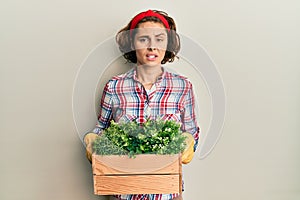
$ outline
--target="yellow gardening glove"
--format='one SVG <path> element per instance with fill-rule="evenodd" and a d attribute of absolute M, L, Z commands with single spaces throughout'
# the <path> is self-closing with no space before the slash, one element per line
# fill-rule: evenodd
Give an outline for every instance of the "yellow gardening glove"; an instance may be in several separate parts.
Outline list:
<path fill-rule="evenodd" d="M 84 140 L 84 141 L 86 145 L 86 155 L 89 161 L 91 162 L 92 160 L 92 144 L 94 140 L 98 137 L 100 137 L 97 134 L 93 133 L 89 133 L 85 135 Z"/>
<path fill-rule="evenodd" d="M 182 153 L 182 162 L 183 164 L 187 164 L 193 159 L 194 153 L 194 145 L 195 141 L 193 136 L 191 136 L 193 135 L 187 132 L 184 132 L 183 135 L 186 136 L 185 143 L 186 141 L 186 147 L 184 151 Z"/>

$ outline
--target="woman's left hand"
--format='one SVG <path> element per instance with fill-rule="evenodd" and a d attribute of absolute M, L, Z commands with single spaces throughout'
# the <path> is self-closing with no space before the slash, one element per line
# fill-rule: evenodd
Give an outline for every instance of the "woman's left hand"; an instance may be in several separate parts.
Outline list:
<path fill-rule="evenodd" d="M 184 132 L 183 135 L 186 136 L 186 147 L 184 151 L 182 153 L 182 163 L 184 164 L 188 164 L 193 159 L 194 153 L 194 145 L 195 141 L 193 136 L 191 136 L 193 135 L 187 132 Z"/>

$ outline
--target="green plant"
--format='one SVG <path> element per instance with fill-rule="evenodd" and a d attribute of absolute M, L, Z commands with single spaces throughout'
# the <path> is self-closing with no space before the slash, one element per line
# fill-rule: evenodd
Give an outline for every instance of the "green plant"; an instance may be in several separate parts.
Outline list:
<path fill-rule="evenodd" d="M 116 123 L 112 120 L 109 127 L 103 132 L 101 136 L 96 139 L 93 144 L 93 150 L 96 154 L 101 155 L 122 155 L 126 154 L 132 157 L 138 154 L 175 154 L 179 153 L 183 151 L 185 147 L 185 136 L 183 136 L 180 129 L 180 125 L 174 121 L 165 121 L 158 119 L 160 120 L 147 120 L 144 124 L 139 124 L 134 121 L 127 123 Z"/>

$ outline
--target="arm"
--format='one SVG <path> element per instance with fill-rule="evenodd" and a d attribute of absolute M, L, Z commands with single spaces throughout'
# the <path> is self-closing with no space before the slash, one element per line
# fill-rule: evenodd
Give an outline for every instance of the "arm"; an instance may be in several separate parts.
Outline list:
<path fill-rule="evenodd" d="M 112 118 L 112 99 L 113 97 L 112 92 L 110 89 L 110 82 L 108 82 L 105 86 L 103 92 L 100 104 L 100 112 L 98 118 L 98 120 L 96 126 L 93 131 L 95 133 L 99 135 L 101 135 L 101 133 L 104 129 L 108 127 Z"/>
<path fill-rule="evenodd" d="M 182 153 L 182 163 L 185 164 L 189 163 L 192 159 L 195 151 L 197 147 L 199 136 L 199 128 L 197 124 L 195 112 L 195 104 L 194 95 L 191 82 L 190 84 L 189 82 L 189 86 L 187 89 L 188 91 L 186 95 L 185 94 L 184 103 L 185 107 L 183 116 L 182 117 L 182 129 L 184 133 L 183 133 L 186 137 L 186 147 L 184 151 Z"/>
<path fill-rule="evenodd" d="M 199 137 L 199 133 L 200 129 L 198 125 L 196 120 L 195 109 L 195 101 L 193 89 L 191 83 L 189 83 L 189 85 L 187 89 L 188 91 L 186 94 L 184 98 L 184 106 L 185 104 L 184 112 L 182 118 L 182 123 L 183 121 L 182 128 L 183 132 L 186 132 L 191 133 L 194 139 L 194 151 L 196 150 L 198 143 Z"/>
<path fill-rule="evenodd" d="M 88 133 L 84 136 L 84 142 L 86 146 L 86 155 L 89 161 L 91 162 L 92 152 L 92 144 L 95 139 L 100 135 L 101 135 L 102 131 L 109 126 L 109 122 L 111 121 L 112 115 L 112 94 L 110 90 L 109 89 L 109 82 L 108 82 L 105 87 L 102 96 L 100 106 L 101 109 L 99 114 L 97 124 L 93 131 Z"/>

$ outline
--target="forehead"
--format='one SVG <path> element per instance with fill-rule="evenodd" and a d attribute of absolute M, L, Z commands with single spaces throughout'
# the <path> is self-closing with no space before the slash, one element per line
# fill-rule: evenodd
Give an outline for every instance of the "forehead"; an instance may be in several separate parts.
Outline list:
<path fill-rule="evenodd" d="M 167 32 L 163 24 L 156 22 L 145 22 L 140 24 L 139 23 L 137 30 L 137 35 L 145 35 L 143 34 L 150 35 L 167 35 Z"/>

